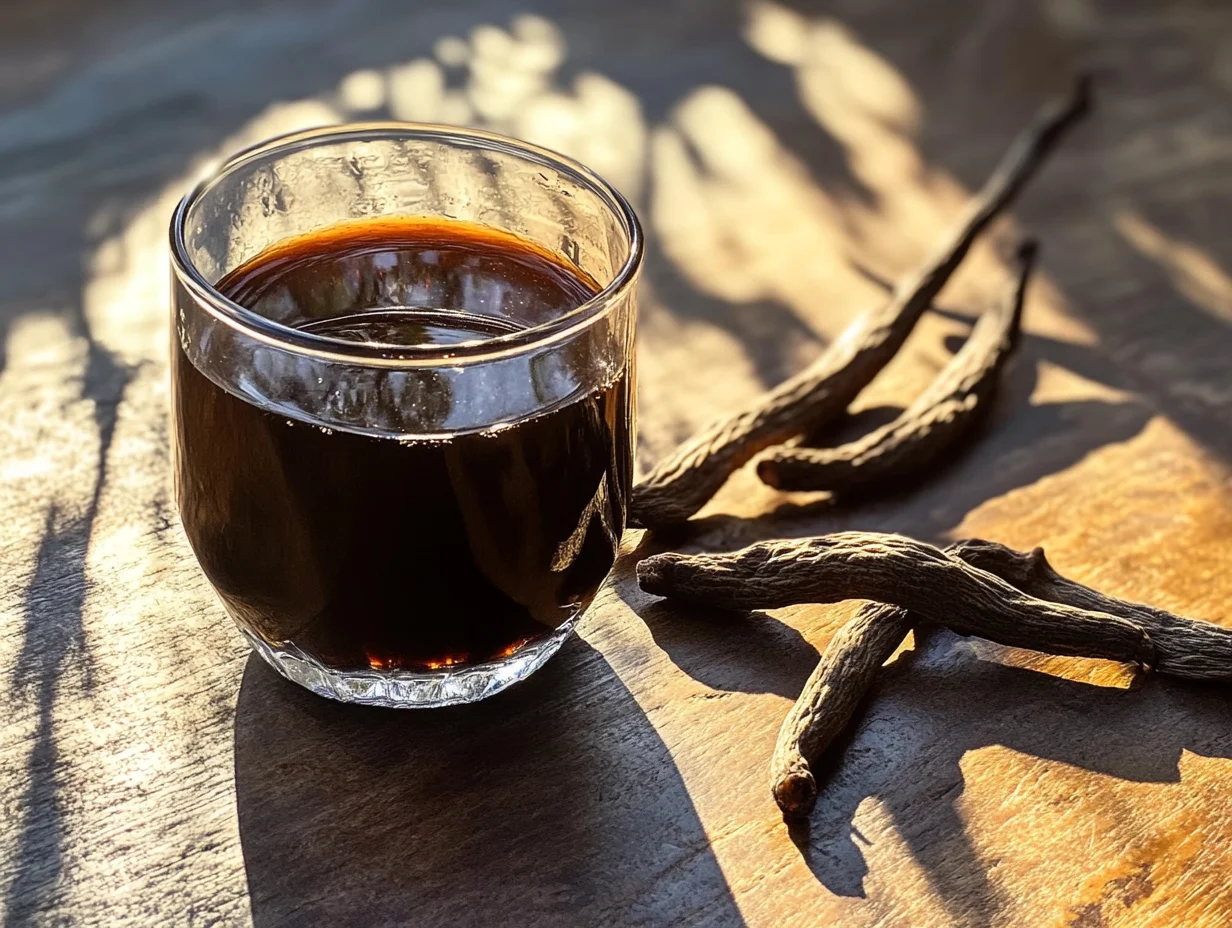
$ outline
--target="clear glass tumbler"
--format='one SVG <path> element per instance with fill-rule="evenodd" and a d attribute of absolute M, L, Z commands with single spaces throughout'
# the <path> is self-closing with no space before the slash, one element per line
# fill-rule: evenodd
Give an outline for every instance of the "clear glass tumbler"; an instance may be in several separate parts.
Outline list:
<path fill-rule="evenodd" d="M 587 168 L 557 154 L 494 134 L 438 126 L 366 124 L 308 131 L 265 143 L 232 157 L 184 197 L 171 220 L 174 334 L 171 367 L 174 483 L 181 519 L 197 558 L 227 610 L 260 655 L 279 673 L 319 694 L 344 701 L 396 707 L 437 706 L 480 700 L 529 675 L 558 650 L 615 562 L 631 486 L 635 395 L 635 287 L 644 248 L 637 220 L 625 198 Z M 345 270 L 319 285 L 351 308 L 345 317 L 302 319 L 278 296 L 243 306 L 218 286 L 253 259 L 331 229 L 421 222 L 476 232 L 548 259 L 588 282 L 583 299 L 561 306 L 488 279 L 435 288 L 422 284 L 422 273 L 436 253 L 424 251 L 410 271 L 390 263 L 371 295 Z M 480 265 L 485 237 L 472 241 Z"/>

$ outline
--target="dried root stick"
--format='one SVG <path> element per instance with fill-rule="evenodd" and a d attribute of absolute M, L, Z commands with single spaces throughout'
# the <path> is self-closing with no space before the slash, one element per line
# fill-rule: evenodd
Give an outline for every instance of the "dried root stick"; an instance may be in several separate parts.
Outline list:
<path fill-rule="evenodd" d="M 870 602 L 832 639 L 781 728 L 771 764 L 771 788 L 776 801 L 787 817 L 807 816 L 815 803 L 818 787 L 811 769 L 851 720 L 856 707 L 872 685 L 878 669 L 916 623 L 904 609 Z M 945 553 L 1002 579 L 1024 593 L 1037 598 L 1127 619 L 1141 625 L 1156 644 L 1156 670 L 1175 677 L 1212 681 L 1232 681 L 1232 628 L 1182 617 L 1154 607 L 1113 598 L 1060 575 L 1047 560 L 1041 547 L 1025 553 L 994 542 L 971 538 L 946 547 Z"/>
<path fill-rule="evenodd" d="M 897 536 L 854 532 L 798 541 L 762 543 L 732 554 L 687 556 L 668 554 L 646 559 L 638 567 L 639 583 L 649 592 L 727 608 L 767 608 L 802 602 L 828 602 L 850 598 L 872 598 L 893 604 L 867 603 L 831 641 L 780 730 L 770 771 L 773 795 L 787 817 L 807 816 L 815 801 L 818 787 L 811 769 L 850 720 L 881 666 L 912 626 L 927 622 L 1008 644 L 1042 651 L 1152 663 L 1160 673 L 1195 680 L 1232 680 L 1232 629 L 1110 597 L 1063 577 L 1052 568 L 1039 548 L 1027 554 L 979 539 L 958 542 L 944 550 Z"/>
<path fill-rule="evenodd" d="M 1079 80 L 1069 98 L 1046 109 L 1012 146 L 942 247 L 917 273 L 903 282 L 887 304 L 856 319 L 814 363 L 735 414 L 707 426 L 654 469 L 634 490 L 630 509 L 635 522 L 649 529 L 664 529 L 688 520 L 722 485 L 730 474 L 767 448 L 816 429 L 839 416 L 900 348 L 922 313 L 930 305 L 966 255 L 975 239 L 1013 200 L 1066 131 L 1089 108 L 1089 80 Z"/>
<path fill-rule="evenodd" d="M 1019 552 L 998 543 L 971 538 L 948 546 L 946 552 L 982 570 L 999 577 L 1029 595 L 1067 605 L 1117 616 L 1136 622 L 1146 630 L 1155 644 L 1157 653 L 1155 667 L 1158 672 L 1175 677 L 1211 681 L 1232 681 L 1232 628 L 1180 616 L 1149 606 L 1115 599 L 1062 576 L 1048 562 L 1041 547 L 1027 553 Z"/>
<path fill-rule="evenodd" d="M 819 790 L 811 768 L 849 723 L 864 696 L 871 687 L 880 668 L 902 642 L 910 630 L 909 613 L 897 606 L 869 603 L 861 608 L 831 640 L 780 728 L 770 768 L 771 787 L 775 800 L 787 817 L 805 817 L 813 807 Z"/>
<path fill-rule="evenodd" d="M 1018 252 L 1019 269 L 1012 290 L 1003 302 L 981 315 L 966 342 L 924 393 L 894 421 L 853 442 L 833 448 L 780 447 L 767 452 L 757 463 L 757 473 L 765 483 L 783 490 L 828 490 L 837 493 L 854 491 L 897 478 L 906 479 L 933 466 L 969 433 L 991 406 L 1003 368 L 1017 345 L 1026 287 L 1032 271 L 1037 250 L 1034 242 L 1025 242 Z"/>
<path fill-rule="evenodd" d="M 917 614 L 917 618 L 947 627 L 960 634 L 979 636 L 999 643 L 1061 655 L 1093 657 L 1155 666 L 1157 645 L 1140 623 L 1123 617 L 1035 598 L 997 577 L 925 543 L 894 535 L 860 532 L 848 532 L 798 540 L 762 542 L 732 553 L 687 555 L 668 553 L 646 558 L 637 565 L 638 582 L 645 591 L 703 605 L 732 609 L 773 608 L 802 603 L 831 603 L 851 599 L 867 599 L 899 606 Z M 1171 658 L 1162 667 L 1175 665 Z"/>

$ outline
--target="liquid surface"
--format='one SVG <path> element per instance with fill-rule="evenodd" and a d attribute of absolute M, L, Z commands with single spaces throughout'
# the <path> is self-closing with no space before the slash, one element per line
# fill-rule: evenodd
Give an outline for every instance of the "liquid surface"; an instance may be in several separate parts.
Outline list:
<path fill-rule="evenodd" d="M 425 344 L 448 346 L 484 340 L 519 331 L 523 328 L 499 319 L 457 311 L 445 311 L 408 307 L 396 307 L 349 314 L 333 318 L 319 319 L 299 326 L 300 330 L 323 336 L 361 343 L 379 343 L 403 346 Z"/>
<path fill-rule="evenodd" d="M 188 536 L 208 577 L 237 621 L 272 645 L 291 644 L 333 668 L 431 670 L 499 659 L 544 636 L 586 607 L 615 559 L 631 481 L 632 382 L 627 372 L 549 409 L 499 428 L 432 440 L 404 440 L 317 427 L 240 398 L 201 374 L 179 344 L 173 358 L 177 499 Z M 219 289 L 246 306 L 273 300 L 304 328 L 339 338 L 379 342 L 452 344 L 517 329 L 518 322 L 491 312 L 515 310 L 528 320 L 552 305 L 557 314 L 587 299 L 595 287 L 559 262 L 476 231 L 466 225 L 418 238 L 405 229 L 382 244 L 371 229 L 350 238 L 333 232 L 277 247 L 220 282 Z M 392 266 L 403 269 L 392 292 L 386 276 Z M 362 306 L 358 292 L 390 299 Z M 437 295 L 447 306 L 424 304 L 425 295 Z M 350 282 L 344 287 L 330 280 L 339 274 Z"/>
<path fill-rule="evenodd" d="M 483 337 L 538 325 L 582 304 L 600 289 L 593 280 L 539 247 L 502 231 L 459 221 L 387 218 L 348 222 L 276 244 L 227 275 L 216 287 L 236 302 L 280 323 L 328 335 L 317 327 L 354 314 L 383 309 L 433 311 L 441 315 L 467 314 L 428 332 L 413 327 L 376 328 L 337 336 L 387 342 L 392 335 L 396 344 L 453 343 L 474 332 L 450 333 L 460 321 L 462 330 L 485 325 L 500 327 L 502 332 L 485 332 Z"/>

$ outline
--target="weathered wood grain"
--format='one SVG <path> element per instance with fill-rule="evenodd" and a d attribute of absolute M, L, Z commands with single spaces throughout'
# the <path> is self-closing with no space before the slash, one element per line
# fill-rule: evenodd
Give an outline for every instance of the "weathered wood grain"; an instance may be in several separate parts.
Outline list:
<path fill-rule="evenodd" d="M 166 216 L 196 166 L 220 151 L 308 122 L 377 115 L 479 122 L 565 148 L 606 173 L 635 199 L 653 244 L 643 291 L 640 464 L 647 468 L 698 427 L 797 370 L 879 294 L 875 284 L 917 264 L 997 158 L 1005 139 L 1081 65 L 1100 75 L 1101 107 L 1026 195 L 1015 216 L 1045 247 L 1021 345 L 986 433 L 961 459 L 908 494 L 851 508 L 774 492 L 740 472 L 677 541 L 688 551 L 853 528 L 902 532 L 935 542 L 976 534 L 1025 550 L 1042 544 L 1061 573 L 1118 597 L 1232 625 L 1232 236 L 1231 13 L 1216 3 L 1121 0 L 796 4 L 400 3 L 382 0 L 56 3 L 0 6 L 0 775 L 0 912 L 8 925 L 470 925 L 1217 926 L 1232 919 L 1232 732 L 1222 691 L 1155 679 L 1131 689 L 1121 668 L 930 635 L 892 661 L 805 831 L 789 835 L 765 789 L 765 768 L 786 709 L 852 606 L 807 607 L 727 620 L 651 602 L 624 559 L 571 646 L 536 679 L 483 707 L 429 715 L 350 711 L 287 687 L 250 659 L 194 566 L 166 494 Z M 978 247 L 898 358 L 860 399 L 850 433 L 920 393 L 1004 278 L 1006 234 Z"/>

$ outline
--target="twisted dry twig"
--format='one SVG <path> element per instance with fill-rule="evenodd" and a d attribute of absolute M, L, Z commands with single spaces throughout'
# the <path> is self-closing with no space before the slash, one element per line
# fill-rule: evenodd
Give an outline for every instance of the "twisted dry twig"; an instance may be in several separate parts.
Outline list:
<path fill-rule="evenodd" d="M 851 599 L 868 599 L 900 606 L 961 634 L 980 636 L 999 643 L 1062 655 L 1093 657 L 1152 665 L 1156 663 L 1156 645 L 1139 622 L 1098 611 L 1033 598 L 1001 579 L 925 543 L 895 535 L 863 532 L 847 532 L 797 540 L 762 542 L 732 553 L 687 555 L 665 553 L 642 560 L 637 567 L 638 582 L 645 591 L 699 604 L 738 609 L 773 608 L 802 603 L 831 603 Z"/>
<path fill-rule="evenodd" d="M 1214 681 L 1232 681 L 1232 629 L 1209 622 L 1182 617 L 1154 607 L 1113 598 L 1060 575 L 1046 559 L 1043 549 L 1038 547 L 1028 553 L 1019 552 L 998 543 L 977 539 L 968 539 L 949 546 L 945 551 L 973 566 L 1001 578 L 1029 595 L 1083 609 L 1110 614 L 1140 624 L 1155 643 L 1156 655 L 1153 669 L 1164 675 L 1195 680 Z"/>

